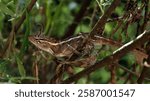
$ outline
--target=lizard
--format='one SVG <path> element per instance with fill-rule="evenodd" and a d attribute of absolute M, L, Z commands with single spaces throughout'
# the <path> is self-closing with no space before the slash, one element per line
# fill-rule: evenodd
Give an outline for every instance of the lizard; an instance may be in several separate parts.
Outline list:
<path fill-rule="evenodd" d="M 94 35 L 92 38 L 87 36 L 87 35 L 80 34 L 78 35 L 65 40 L 59 41 L 61 40 L 57 40 L 53 38 L 48 38 L 37 35 L 31 35 L 28 37 L 29 41 L 33 44 L 38 48 L 49 53 L 55 57 L 59 58 L 60 57 L 69 57 L 73 55 L 71 54 L 77 53 L 75 54 L 80 54 L 80 53 L 77 49 L 82 46 L 84 42 L 88 44 L 89 43 L 103 45 L 108 45 L 112 46 L 121 47 L 123 44 L 120 43 L 111 39 L 102 37 L 97 35 Z M 135 49 L 134 48 L 133 52 L 135 55 L 138 63 L 141 64 L 143 59 L 147 57 L 147 56 L 148 55 L 143 52 L 139 50 Z"/>

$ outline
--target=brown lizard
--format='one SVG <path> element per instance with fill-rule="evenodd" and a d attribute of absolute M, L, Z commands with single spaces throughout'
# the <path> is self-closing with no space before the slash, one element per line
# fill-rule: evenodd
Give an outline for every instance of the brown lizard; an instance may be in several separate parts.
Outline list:
<path fill-rule="evenodd" d="M 103 45 L 108 45 L 118 47 L 122 46 L 123 44 L 120 43 L 111 39 L 105 38 L 100 36 L 96 36 L 95 34 L 95 36 L 91 38 L 92 37 L 88 37 L 84 35 L 80 34 L 80 35 L 67 39 L 68 40 L 59 41 L 52 38 L 46 38 L 36 35 L 32 35 L 28 37 L 29 41 L 35 45 L 37 47 L 42 50 L 47 52 L 56 57 L 70 57 L 72 54 L 77 53 L 75 54 L 80 54 L 77 49 L 79 47 L 86 41 L 88 41 L 85 43 L 89 43 Z M 133 53 L 134 53 L 139 64 L 141 64 L 142 60 L 147 57 L 147 56 L 148 55 L 143 52 L 135 49 L 134 51 L 133 49 Z"/>

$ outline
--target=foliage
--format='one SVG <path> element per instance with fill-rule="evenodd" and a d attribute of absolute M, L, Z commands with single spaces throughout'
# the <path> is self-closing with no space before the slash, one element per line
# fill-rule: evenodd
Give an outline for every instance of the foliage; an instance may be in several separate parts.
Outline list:
<path fill-rule="evenodd" d="M 31 44 L 28 40 L 29 35 L 37 34 L 43 27 L 42 34 L 48 37 L 53 37 L 57 39 L 63 39 L 64 36 L 69 27 L 67 26 L 77 22 L 73 22 L 76 15 L 79 12 L 83 2 L 82 0 L 38 0 L 30 12 L 26 10 L 27 7 L 32 0 L 0 0 L 0 63 L 0 82 L 17 83 L 51 83 L 52 79 L 55 79 L 56 68 L 58 64 L 54 57 L 47 53 L 46 52 L 40 53 L 36 47 Z M 103 37 L 111 39 L 117 41 L 121 43 L 126 43 L 134 39 L 141 33 L 145 30 L 150 30 L 150 21 L 147 17 L 147 22 L 148 24 L 144 26 L 146 13 L 150 15 L 150 9 L 146 8 L 147 4 L 145 3 L 147 0 L 133 2 L 136 0 L 121 0 L 121 4 L 117 7 L 108 20 L 103 33 Z M 138 65 L 136 61 L 136 57 L 131 53 L 121 58 L 118 63 L 123 66 L 127 69 L 135 73 L 132 79 L 130 72 L 120 69 L 120 66 L 116 66 L 115 70 L 111 69 L 112 66 L 107 66 L 96 71 L 91 73 L 91 74 L 81 78 L 77 83 L 136 83 L 142 70 L 140 65 Z M 90 32 L 100 17 L 102 17 L 113 1 L 113 0 L 86 0 L 90 2 L 90 3 L 81 21 L 77 25 L 74 32 L 70 33 L 72 36 L 77 35 L 81 32 Z M 94 48 L 102 51 L 96 51 L 92 53 L 97 55 L 97 61 L 99 61 L 113 53 L 113 51 L 118 48 L 104 45 Z M 70 73 L 77 73 L 83 70 L 84 68 L 73 66 L 73 70 L 64 70 L 65 73 L 61 75 L 62 81 L 73 74 Z M 15 32 L 15 25 L 19 20 L 23 14 L 24 11 L 26 15 L 25 22 L 21 23 L 21 27 Z M 145 78 L 146 80 L 142 83 L 150 83 L 147 76 Z M 111 74 L 114 70 L 116 74 Z M 38 27 L 39 24 L 43 26 Z M 115 79 L 115 82 L 112 81 Z"/>

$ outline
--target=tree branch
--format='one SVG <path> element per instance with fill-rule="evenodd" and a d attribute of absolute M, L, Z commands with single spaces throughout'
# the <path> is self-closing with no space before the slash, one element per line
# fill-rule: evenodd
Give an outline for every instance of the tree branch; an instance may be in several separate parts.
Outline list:
<path fill-rule="evenodd" d="M 101 35 L 103 31 L 103 30 L 108 18 L 110 17 L 112 13 L 119 4 L 120 2 L 120 0 L 114 0 L 110 7 L 107 9 L 103 16 L 99 19 L 90 33 L 90 36 L 92 36 L 96 34 L 100 34 Z"/>
<path fill-rule="evenodd" d="M 29 13 L 33 7 L 37 0 L 32 0 L 25 11 L 24 12 L 21 17 L 17 22 L 14 27 L 14 32 L 16 33 L 17 32 L 21 25 L 24 21 L 26 17 L 26 11 Z"/>
<path fill-rule="evenodd" d="M 88 68 L 87 68 L 84 70 L 72 76 L 66 80 L 65 80 L 61 83 L 71 83 L 75 81 L 88 74 L 89 74 L 94 71 L 98 69 L 103 67 L 104 66 L 109 65 L 116 62 L 123 56 L 127 53 L 140 46 L 145 43 L 145 42 L 149 40 L 150 36 L 150 31 L 145 32 L 147 31 L 144 32 L 140 35 L 134 40 L 129 42 L 121 47 L 115 51 L 114 51 L 112 55 L 108 56 L 102 60 L 98 62 L 92 66 Z"/>
<path fill-rule="evenodd" d="M 72 23 L 73 24 L 70 24 L 65 32 L 64 36 L 65 34 L 64 38 L 68 37 L 69 36 L 73 35 L 73 33 L 74 33 L 76 28 L 78 24 L 82 19 L 84 16 L 85 12 L 86 12 L 88 7 L 90 4 L 91 0 L 84 0 L 82 3 L 81 7 L 79 11 L 76 15 Z"/>

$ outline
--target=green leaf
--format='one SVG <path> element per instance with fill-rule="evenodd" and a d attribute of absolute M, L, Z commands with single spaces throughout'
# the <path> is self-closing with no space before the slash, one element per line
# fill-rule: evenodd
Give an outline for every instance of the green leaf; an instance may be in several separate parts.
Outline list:
<path fill-rule="evenodd" d="M 21 83 L 22 80 L 37 80 L 37 78 L 33 77 L 32 77 L 28 76 L 30 77 L 10 77 L 9 79 L 9 83 Z"/>
<path fill-rule="evenodd" d="M 26 76 L 26 72 L 23 65 L 22 61 L 16 56 L 16 59 L 18 67 L 19 72 L 22 77 L 25 77 Z"/>
<path fill-rule="evenodd" d="M 1 2 L 0 3 L 0 11 L 5 14 L 12 16 L 14 15 L 14 12 L 10 9 L 6 6 L 8 5 L 6 5 Z"/>
<path fill-rule="evenodd" d="M 3 73 L 7 70 L 7 66 L 9 63 L 9 61 L 1 59 L 0 60 L 0 73 L 2 73 L 3 71 Z"/>
<path fill-rule="evenodd" d="M 14 1 L 11 1 L 7 3 L 7 7 L 13 11 L 15 14 L 16 7 L 16 3 L 15 5 Z"/>

